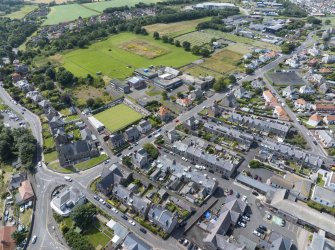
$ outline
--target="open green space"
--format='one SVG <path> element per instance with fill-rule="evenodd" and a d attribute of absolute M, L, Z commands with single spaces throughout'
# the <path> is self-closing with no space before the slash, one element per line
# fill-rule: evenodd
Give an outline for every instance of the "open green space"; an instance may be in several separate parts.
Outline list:
<path fill-rule="evenodd" d="M 18 11 L 16 11 L 6 15 L 4 16 L 11 19 L 21 19 L 31 12 L 37 8 L 39 7 L 36 5 L 25 5 Z"/>
<path fill-rule="evenodd" d="M 75 4 L 60 5 L 52 6 L 50 11 L 47 17 L 47 19 L 44 23 L 44 25 L 52 25 L 56 24 L 75 20 L 80 17 L 85 18 L 101 14 L 104 10 L 110 7 L 119 7 L 127 5 L 130 7 L 133 6 L 139 2 L 138 0 L 114 0 L 112 1 L 104 1 L 91 3 L 81 4 L 73 3 Z M 155 3 L 159 0 L 141 0 L 141 2 L 149 4 L 150 3 Z"/>
<path fill-rule="evenodd" d="M 61 173 L 65 173 L 65 174 L 69 173 L 73 173 L 75 172 L 74 169 L 70 169 L 61 167 L 58 161 L 54 162 L 53 162 L 49 164 L 48 163 L 48 168 L 57 172 Z"/>
<path fill-rule="evenodd" d="M 93 167 L 101 163 L 107 159 L 108 159 L 108 156 L 105 154 L 101 154 L 100 156 L 92 158 L 86 161 L 81 162 L 75 165 L 75 168 L 79 170 L 85 170 Z"/>
<path fill-rule="evenodd" d="M 49 163 L 54 161 L 58 159 L 58 156 L 57 151 L 52 151 L 52 152 L 44 154 L 44 159 L 46 163 Z"/>
<path fill-rule="evenodd" d="M 176 37 L 175 36 L 175 40 L 181 41 L 179 42 L 182 43 L 185 41 L 187 41 L 191 43 L 191 46 L 195 46 L 194 45 L 200 46 L 205 44 L 210 43 L 211 39 L 215 38 L 217 39 L 222 38 L 213 34 L 208 34 L 201 31 L 195 31 L 190 33 L 189 33 Z"/>
<path fill-rule="evenodd" d="M 112 36 L 104 41 L 98 42 L 90 46 L 86 49 L 78 49 L 63 55 L 59 55 L 52 58 L 55 62 L 61 64 L 75 75 L 84 77 L 88 74 L 95 76 L 98 71 L 105 75 L 115 78 L 123 79 L 131 75 L 136 68 L 161 65 L 167 66 L 180 67 L 200 58 L 194 55 L 189 52 L 185 52 L 184 50 L 173 45 L 163 43 L 155 40 L 150 36 L 137 35 L 130 33 L 123 33 Z M 143 50 L 143 46 L 134 47 L 131 51 L 127 49 L 123 49 L 122 46 L 126 43 L 131 41 L 136 41 L 146 45 L 146 49 L 154 48 L 157 56 L 153 58 L 145 55 Z M 164 53 L 160 55 L 157 55 L 157 48 L 161 49 Z M 149 50 L 144 52 L 149 55 Z"/>
<path fill-rule="evenodd" d="M 176 37 L 196 30 L 196 26 L 200 23 L 211 20 L 211 17 L 206 17 L 204 18 L 196 19 L 194 20 L 171 23 L 165 24 L 167 23 L 159 23 L 146 26 L 145 25 L 146 30 L 150 33 L 157 32 L 162 36 L 162 35 L 166 35 L 170 37 Z M 180 39 L 175 39 L 178 40 Z"/>
<path fill-rule="evenodd" d="M 107 129 L 112 132 L 114 132 L 122 129 L 134 123 L 142 118 L 142 115 L 137 112 L 131 108 L 124 104 L 119 104 L 104 111 L 96 114 L 94 117 L 104 124 Z"/>
<path fill-rule="evenodd" d="M 92 245 L 96 248 L 100 246 L 103 247 L 105 247 L 109 241 L 113 238 L 113 230 L 109 228 L 101 222 L 97 220 L 94 224 L 90 226 L 88 230 L 85 231 L 84 235 Z"/>
<path fill-rule="evenodd" d="M 205 62 L 201 64 L 201 67 L 203 67 L 217 72 L 222 74 L 231 73 L 238 70 L 239 66 L 237 65 L 239 61 L 242 57 L 242 54 L 236 52 L 229 49 L 229 45 L 221 51 L 215 54 L 211 57 L 205 60 Z"/>

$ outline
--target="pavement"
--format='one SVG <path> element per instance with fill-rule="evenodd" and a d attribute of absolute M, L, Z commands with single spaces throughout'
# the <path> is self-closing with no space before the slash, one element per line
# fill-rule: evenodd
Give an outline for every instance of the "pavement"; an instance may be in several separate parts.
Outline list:
<path fill-rule="evenodd" d="M 53 218 L 51 209 L 49 205 L 51 193 L 56 186 L 69 183 L 64 180 L 64 175 L 50 171 L 43 163 L 43 167 L 37 169 L 36 173 L 32 177 L 32 184 L 36 194 L 35 219 L 34 219 L 32 235 L 37 235 L 38 237 L 35 244 L 29 244 L 28 249 L 67 249 L 68 247 L 59 238 L 59 234 L 52 229 Z M 145 235 L 139 231 L 139 226 L 131 226 L 120 217 L 122 213 L 116 214 L 114 213 L 100 203 L 93 199 L 93 195 L 89 190 L 89 183 L 95 178 L 99 176 L 104 165 L 100 165 L 83 172 L 72 174 L 73 181 L 70 185 L 77 187 L 86 195 L 87 199 L 111 215 L 116 220 L 147 241 L 156 249 L 181 249 L 180 244 L 171 236 L 165 241 L 149 232 Z M 43 160 L 42 148 L 43 144 L 42 133 L 42 127 L 38 116 L 27 110 L 22 116 L 27 123 L 29 123 L 33 134 L 36 138 L 40 146 L 38 150 L 38 161 Z M 177 118 L 181 123 L 200 112 L 203 106 L 211 106 L 213 102 L 224 98 L 226 93 L 216 93 L 201 104 L 188 111 L 181 113 Z M 289 55 L 283 55 L 262 68 L 255 71 L 253 75 L 247 76 L 238 82 L 240 84 L 244 81 L 249 81 L 263 76 L 265 72 L 275 67 L 283 60 L 289 57 Z M 99 138 L 101 146 L 111 159 L 111 163 L 121 160 L 114 156 L 112 152 L 95 129 L 89 123 L 86 116 L 81 114 L 80 110 L 78 110 L 81 117 L 90 129 Z M 14 104 L 8 93 L 0 86 L 0 97 L 10 108 L 20 114 L 23 108 L 18 104 Z M 239 190 L 242 194 L 246 193 L 251 198 L 250 190 L 241 190 L 241 186 L 219 178 L 219 184 L 223 187 L 229 186 L 233 189 Z M 262 212 L 252 208 L 256 205 L 251 205 L 253 214 L 256 218 L 255 222 L 251 222 L 250 232 L 254 227 L 253 223 L 262 221 Z M 143 137 L 136 148 L 140 148 L 143 144 L 153 142 L 154 138 Z M 163 126 L 162 131 L 173 129 L 176 125 L 175 120 Z M 305 43 L 301 46 L 298 51 L 303 49 L 311 40 L 312 32 Z M 299 124 L 295 124 L 299 130 L 303 135 L 306 129 Z M 293 112 L 287 109 L 287 111 L 293 121 L 295 121 Z M 314 152 L 319 152 L 317 147 L 312 143 L 311 147 Z M 276 94 L 276 90 L 269 84 L 268 88 Z M 274 226 L 274 228 L 285 233 L 287 232 L 282 230 Z M 130 150 L 126 149 L 123 153 L 127 154 Z M 144 178 L 141 174 L 135 177 Z M 286 228 L 290 231 L 289 223 Z M 246 233 L 242 229 L 240 233 Z M 251 200 L 251 204 L 255 203 Z M 233 90 L 238 87 L 237 85 Z M 311 142 L 306 138 L 309 143 Z"/>

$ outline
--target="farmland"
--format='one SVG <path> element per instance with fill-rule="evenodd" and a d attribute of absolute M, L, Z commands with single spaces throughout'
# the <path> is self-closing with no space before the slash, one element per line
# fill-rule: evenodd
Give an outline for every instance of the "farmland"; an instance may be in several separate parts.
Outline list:
<path fill-rule="evenodd" d="M 135 68 L 148 67 L 151 65 L 163 65 L 167 66 L 180 67 L 200 58 L 185 51 L 181 48 L 178 48 L 173 45 L 163 43 L 155 40 L 149 36 L 136 35 L 131 33 L 122 33 L 117 35 L 112 36 L 108 39 L 94 44 L 86 49 L 78 49 L 63 55 L 58 55 L 52 58 L 54 62 L 61 64 L 75 75 L 84 77 L 88 74 L 95 76 L 96 72 L 100 72 L 104 75 L 114 78 L 124 79 L 132 74 Z M 143 46 L 138 46 L 131 51 L 121 48 L 123 44 L 135 40 L 144 44 L 146 49 L 145 54 L 157 54 L 157 50 L 165 52 L 163 54 L 151 59 L 146 56 L 139 54 L 144 53 Z M 154 48 L 154 52 L 147 51 Z"/>
<path fill-rule="evenodd" d="M 139 1 L 135 0 L 125 0 L 127 1 L 119 0 L 115 0 L 111 1 L 106 1 L 90 3 L 82 4 L 74 4 L 60 5 L 51 7 L 51 10 L 47 17 L 47 19 L 43 25 L 51 25 L 74 20 L 81 16 L 83 18 L 101 14 L 106 8 L 113 7 L 118 7 L 127 5 L 130 7 L 135 5 Z M 143 0 L 140 2 L 147 3 L 152 3 L 159 2 L 156 0 Z"/>
<path fill-rule="evenodd" d="M 4 16 L 7 17 L 11 19 L 21 19 L 34 10 L 39 6 L 36 5 L 25 5 L 18 11 L 16 11 L 11 13 L 7 15 Z"/>
<path fill-rule="evenodd" d="M 212 18 L 210 17 L 204 17 L 206 18 L 197 19 L 189 21 L 184 21 L 173 23 L 166 24 L 164 23 L 159 23 L 146 26 L 145 25 L 146 30 L 150 33 L 157 32 L 162 36 L 162 35 L 166 35 L 171 37 L 175 37 L 191 32 L 195 31 L 198 24 L 202 22 L 208 21 Z"/>
<path fill-rule="evenodd" d="M 93 116 L 104 124 L 107 129 L 112 132 L 114 132 L 122 129 L 134 123 L 142 118 L 142 115 L 137 112 L 124 104 L 120 104 L 115 106 L 97 114 Z"/>

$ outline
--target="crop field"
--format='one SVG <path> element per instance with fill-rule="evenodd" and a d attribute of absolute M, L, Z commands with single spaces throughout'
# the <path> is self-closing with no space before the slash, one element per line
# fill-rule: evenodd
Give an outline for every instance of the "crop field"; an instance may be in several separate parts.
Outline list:
<path fill-rule="evenodd" d="M 133 6 L 139 2 L 138 0 L 115 0 L 111 1 L 104 1 L 91 3 L 81 4 L 74 4 L 60 5 L 51 7 L 51 10 L 47 17 L 47 19 L 44 23 L 44 25 L 51 25 L 74 20 L 81 16 L 83 18 L 98 15 L 103 12 L 106 8 L 113 7 L 119 7 L 127 5 L 130 7 Z M 142 0 L 141 2 L 149 4 L 150 3 L 155 3 L 159 0 Z M 43 1 L 49 1 L 47 0 L 40 0 Z"/>
<path fill-rule="evenodd" d="M 233 71 L 238 70 L 238 66 L 236 65 L 241 58 L 243 54 L 238 53 L 233 51 L 229 49 L 230 45 L 218 53 L 215 54 L 211 57 L 205 60 L 205 61 L 201 66 L 218 72 L 222 74 L 229 73 Z"/>
<path fill-rule="evenodd" d="M 185 41 L 187 41 L 191 43 L 191 46 L 197 45 L 200 46 L 205 44 L 210 43 L 211 39 L 215 38 L 217 39 L 222 38 L 217 35 L 210 34 L 199 31 L 195 31 L 195 32 L 188 33 L 174 38 L 176 39 L 174 40 L 179 40 L 180 42 L 181 43 Z"/>
<path fill-rule="evenodd" d="M 159 23 L 146 26 L 145 25 L 146 30 L 150 33 L 157 32 L 162 36 L 162 35 L 166 35 L 172 37 L 176 37 L 196 30 L 196 26 L 200 23 L 211 20 L 211 17 L 206 17 L 204 18 L 187 21 L 183 21 L 174 23 L 169 23 L 167 24 L 163 23 Z"/>
<path fill-rule="evenodd" d="M 88 74 L 95 76 L 97 72 L 101 72 L 101 74 L 114 78 L 123 79 L 131 75 L 136 68 L 144 67 L 148 67 L 151 65 L 162 65 L 167 66 L 180 67 L 198 59 L 200 57 L 191 54 L 190 52 L 186 52 L 182 49 L 169 44 L 165 44 L 160 41 L 156 41 L 150 36 L 137 35 L 130 33 L 122 33 L 110 37 L 109 39 L 96 43 L 85 49 L 78 49 L 63 55 L 58 55 L 51 58 L 50 59 L 55 62 L 61 64 L 75 75 L 84 77 Z M 119 48 L 121 46 L 130 41 L 135 41 L 146 45 L 144 46 L 136 46 L 131 49 L 133 50 Z M 157 50 L 165 52 L 164 54 L 157 56 Z M 147 55 L 156 55 L 157 57 L 150 59 Z M 154 49 L 154 51 L 150 51 L 150 49 Z"/>
<path fill-rule="evenodd" d="M 124 104 L 120 104 L 106 110 L 96 114 L 94 117 L 104 124 L 107 129 L 112 132 L 115 132 L 120 130 L 134 123 L 142 118 L 142 115 L 137 112 L 126 105 Z"/>
<path fill-rule="evenodd" d="M 34 10 L 39 6 L 36 5 L 25 5 L 18 11 L 16 11 L 11 13 L 7 15 L 4 16 L 7 17 L 11 19 L 21 19 Z"/>

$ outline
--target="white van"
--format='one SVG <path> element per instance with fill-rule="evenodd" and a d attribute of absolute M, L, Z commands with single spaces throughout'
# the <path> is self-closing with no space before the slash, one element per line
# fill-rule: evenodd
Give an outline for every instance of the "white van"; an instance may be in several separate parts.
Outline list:
<path fill-rule="evenodd" d="M 64 179 L 69 182 L 72 182 L 72 178 L 68 176 L 64 176 Z"/>

